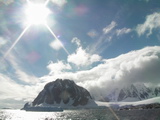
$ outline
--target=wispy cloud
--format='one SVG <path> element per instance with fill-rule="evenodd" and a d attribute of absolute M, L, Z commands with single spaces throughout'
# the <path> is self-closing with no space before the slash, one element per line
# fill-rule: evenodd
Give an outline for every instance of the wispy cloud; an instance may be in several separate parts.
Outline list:
<path fill-rule="evenodd" d="M 16 69 L 15 73 L 18 79 L 26 83 L 30 84 L 34 84 L 40 81 L 39 80 L 39 79 L 33 75 L 30 75 L 20 69 Z"/>
<path fill-rule="evenodd" d="M 36 84 L 32 85 L 23 85 L 18 82 L 14 81 L 13 79 L 8 76 L 4 74 L 0 73 L 0 84 L 1 82 L 0 86 L 1 90 L 0 88 L 0 107 L 9 107 L 18 108 L 22 108 L 25 103 L 29 101 L 33 101 L 33 100 L 37 95 L 43 88 L 46 83 L 37 82 Z"/>
<path fill-rule="evenodd" d="M 92 38 L 94 38 L 98 36 L 98 32 L 95 30 L 93 29 L 91 30 L 86 34 Z"/>
<path fill-rule="evenodd" d="M 121 29 L 117 29 L 116 32 L 117 36 L 120 36 L 121 35 L 130 33 L 132 30 L 129 28 L 123 28 Z"/>
<path fill-rule="evenodd" d="M 112 31 L 112 29 L 116 27 L 117 25 L 118 24 L 114 21 L 112 21 L 111 24 L 110 24 L 104 28 L 103 29 L 104 34 L 107 34 Z"/>
<path fill-rule="evenodd" d="M 0 95 L 0 100 L 7 99 L 11 99 L 20 100 L 25 99 L 30 100 L 28 99 L 33 99 L 37 93 L 38 90 L 36 86 L 34 86 L 22 85 L 17 83 L 7 76 L 3 74 L 0 73 L 0 83 L 1 81 L 0 88 L 1 88 L 0 91 L 1 97 Z"/>
<path fill-rule="evenodd" d="M 160 19 L 160 13 L 158 12 L 156 12 L 147 16 L 145 22 L 143 24 L 139 24 L 136 28 L 136 31 L 138 34 L 140 36 L 146 33 L 148 37 L 150 35 L 151 35 L 153 30 L 159 28 L 160 28 L 160 21 L 159 23 Z"/>
<path fill-rule="evenodd" d="M 74 37 L 71 41 L 72 43 L 76 43 L 79 48 L 81 45 L 81 41 L 76 37 Z"/>
<path fill-rule="evenodd" d="M 21 66 L 23 64 L 19 56 L 18 58 L 15 53 L 16 53 L 16 52 L 15 48 L 5 59 L 1 58 L 1 60 L 0 65 L 6 67 L 3 69 L 1 69 L 1 71 L 7 73 L 5 74 L 10 74 L 11 76 L 15 76 L 13 77 L 17 79 L 15 80 L 21 81 L 23 83 L 30 84 L 34 84 L 38 82 L 39 80 L 35 75 L 30 72 L 29 72 L 24 68 Z M 10 71 L 10 67 L 12 70 L 14 71 Z"/>
<path fill-rule="evenodd" d="M 107 47 L 111 45 L 113 40 L 117 40 L 116 39 L 117 36 L 121 36 L 129 33 L 133 30 L 130 28 L 125 28 L 127 27 L 122 28 L 118 28 L 117 29 L 118 25 L 115 21 L 112 21 L 111 23 L 104 28 L 103 27 L 102 32 L 100 36 L 96 42 L 97 43 L 94 43 L 91 47 L 91 51 L 93 52 L 97 52 L 97 50 L 99 54 L 100 53 L 104 51 Z M 105 45 L 105 46 L 102 45 L 106 44 Z M 114 37 L 115 39 L 113 39 Z"/>
<path fill-rule="evenodd" d="M 108 47 L 112 40 L 112 38 L 115 34 L 115 30 L 114 29 L 117 25 L 118 24 L 114 21 L 111 22 L 111 23 L 104 28 L 103 27 L 102 32 L 100 36 L 96 42 L 92 44 L 93 45 L 89 47 L 91 47 L 90 50 L 91 48 L 91 53 L 97 52 L 100 53 L 104 51 L 102 50 L 104 50 Z M 106 43 L 105 48 L 103 47 L 102 49 L 102 44 L 103 46 L 105 42 L 105 45 Z"/>

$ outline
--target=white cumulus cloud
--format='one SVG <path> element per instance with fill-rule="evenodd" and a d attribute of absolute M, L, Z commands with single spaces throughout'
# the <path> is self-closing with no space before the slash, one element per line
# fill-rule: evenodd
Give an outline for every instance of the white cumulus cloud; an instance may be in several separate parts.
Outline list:
<path fill-rule="evenodd" d="M 63 47 L 62 43 L 58 40 L 54 40 L 54 41 L 50 43 L 50 45 L 53 49 L 58 50 L 60 50 L 62 47 L 63 49 Z"/>
<path fill-rule="evenodd" d="M 65 62 L 59 61 L 57 63 L 53 63 L 52 60 L 47 67 L 50 71 L 50 74 L 59 74 L 64 70 L 70 70 L 71 68 L 72 67 L 68 64 L 63 63 Z"/>
<path fill-rule="evenodd" d="M 84 49 L 81 48 L 83 47 L 78 47 L 80 48 L 77 48 L 76 52 L 68 56 L 67 61 L 71 63 L 75 64 L 75 65 L 80 67 L 90 65 L 94 63 L 95 62 L 97 62 L 101 60 L 101 56 L 100 56 L 96 54 L 92 54 L 86 53 L 88 52 Z"/>

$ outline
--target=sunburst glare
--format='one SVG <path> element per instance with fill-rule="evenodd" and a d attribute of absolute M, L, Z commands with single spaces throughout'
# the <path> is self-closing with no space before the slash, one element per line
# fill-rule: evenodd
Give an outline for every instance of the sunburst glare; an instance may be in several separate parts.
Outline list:
<path fill-rule="evenodd" d="M 37 25 L 41 24 L 45 24 L 47 22 L 47 18 L 50 13 L 50 11 L 46 6 L 46 4 L 39 4 L 41 3 L 37 4 L 39 3 L 35 4 L 30 2 L 28 2 L 28 4 L 26 8 L 25 7 L 26 20 L 27 24 Z"/>
<path fill-rule="evenodd" d="M 26 1 L 28 5 L 27 6 L 26 8 L 25 6 L 25 11 L 26 17 L 25 21 L 27 25 L 26 27 L 19 36 L 16 40 L 4 55 L 4 58 L 8 57 L 7 56 L 14 47 L 25 33 L 29 28 L 32 25 L 45 25 L 45 26 L 53 36 L 54 38 L 60 42 L 62 47 L 69 56 L 69 53 L 65 47 L 64 47 L 62 43 L 56 36 L 49 26 L 47 24 L 47 19 L 48 15 L 52 12 L 45 6 L 49 3 L 49 0 L 46 0 L 46 2 L 42 4 L 43 3 L 36 3 L 38 4 L 33 3 L 28 0 Z"/>

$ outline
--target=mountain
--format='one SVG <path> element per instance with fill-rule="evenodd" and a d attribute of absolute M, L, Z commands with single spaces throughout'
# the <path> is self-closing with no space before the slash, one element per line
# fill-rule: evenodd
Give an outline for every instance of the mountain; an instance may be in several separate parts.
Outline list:
<path fill-rule="evenodd" d="M 63 79 L 58 79 L 45 85 L 44 88 L 38 95 L 34 100 L 32 103 L 26 103 L 24 107 L 24 108 L 30 106 L 30 107 L 39 106 L 47 105 L 58 106 L 62 107 L 65 106 L 70 106 L 74 107 L 79 106 L 84 106 L 88 104 L 91 100 L 93 102 L 92 98 L 90 94 L 86 89 L 75 84 L 74 81 L 66 79 L 62 80 Z"/>
<path fill-rule="evenodd" d="M 105 96 L 103 101 L 115 102 L 116 101 L 124 101 L 128 102 L 133 101 L 138 101 L 147 99 L 155 97 L 160 96 L 160 89 L 159 87 L 153 88 L 146 87 L 144 84 L 136 83 L 137 84 L 132 84 L 128 86 L 126 86 L 120 89 L 121 88 L 117 88 L 113 90 L 107 95 Z"/>

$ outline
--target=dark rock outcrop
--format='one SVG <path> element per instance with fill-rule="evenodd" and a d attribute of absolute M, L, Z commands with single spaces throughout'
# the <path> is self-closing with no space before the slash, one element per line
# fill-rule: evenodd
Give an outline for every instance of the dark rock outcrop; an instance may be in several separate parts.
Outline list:
<path fill-rule="evenodd" d="M 74 81 L 69 80 L 65 79 L 64 80 L 60 79 L 58 79 L 45 85 L 44 89 L 42 90 L 34 100 L 32 103 L 32 106 L 36 106 L 41 104 L 43 103 L 55 105 L 53 104 L 64 104 L 74 106 L 82 105 L 86 105 L 90 99 L 92 99 L 90 94 L 86 89 L 75 84 Z"/>

